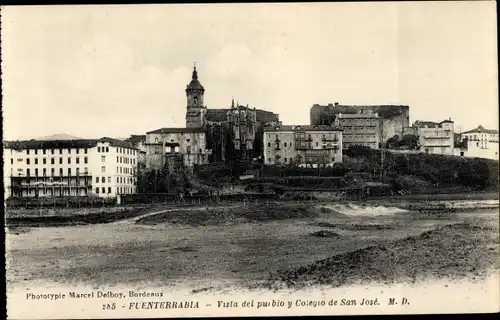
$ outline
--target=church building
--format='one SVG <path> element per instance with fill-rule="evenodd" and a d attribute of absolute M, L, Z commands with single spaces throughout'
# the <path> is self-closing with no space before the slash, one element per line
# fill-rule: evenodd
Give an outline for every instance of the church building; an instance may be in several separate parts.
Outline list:
<path fill-rule="evenodd" d="M 268 125 L 274 125 L 279 124 L 279 115 L 271 112 L 241 105 L 233 100 L 230 107 L 221 109 L 208 109 L 204 102 L 205 89 L 199 79 L 198 72 L 195 65 L 192 74 L 192 78 L 185 90 L 187 102 L 186 117 L 186 128 L 161 128 L 146 133 L 144 144 L 146 151 L 146 170 L 158 169 L 168 162 L 167 158 L 172 156 L 181 157 L 185 166 L 190 167 L 206 163 L 228 161 L 237 158 L 247 160 L 260 157 L 263 153 L 263 128 Z"/>

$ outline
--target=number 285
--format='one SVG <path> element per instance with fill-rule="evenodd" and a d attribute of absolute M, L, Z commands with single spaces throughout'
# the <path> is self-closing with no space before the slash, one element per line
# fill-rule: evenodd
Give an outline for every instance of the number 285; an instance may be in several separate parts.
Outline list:
<path fill-rule="evenodd" d="M 112 304 L 103 304 L 102 307 L 103 310 L 115 310 L 116 308 L 116 304 L 114 303 L 110 303 Z"/>

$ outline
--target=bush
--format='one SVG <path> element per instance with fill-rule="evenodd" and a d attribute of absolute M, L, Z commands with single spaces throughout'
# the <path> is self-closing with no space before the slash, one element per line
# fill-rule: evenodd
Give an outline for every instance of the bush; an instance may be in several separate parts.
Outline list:
<path fill-rule="evenodd" d="M 402 154 L 398 153 L 384 152 L 383 172 L 394 180 L 398 176 L 411 175 L 441 187 L 462 186 L 481 190 L 498 188 L 499 180 L 499 161 L 477 158 L 467 158 L 451 156 L 436 155 L 420 153 L 416 154 Z M 378 172 L 382 164 L 381 159 L 382 159 L 381 150 L 373 150 L 369 148 L 360 146 L 352 146 L 345 153 L 344 162 L 344 166 L 355 172 L 365 172 L 369 173 Z"/>
<path fill-rule="evenodd" d="M 364 157 L 369 158 L 373 157 L 372 149 L 369 147 L 362 145 L 351 145 L 345 152 L 344 154 L 353 157 Z"/>

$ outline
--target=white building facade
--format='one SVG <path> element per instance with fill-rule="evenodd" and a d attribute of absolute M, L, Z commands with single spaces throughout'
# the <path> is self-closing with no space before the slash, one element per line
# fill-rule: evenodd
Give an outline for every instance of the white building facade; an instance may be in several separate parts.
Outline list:
<path fill-rule="evenodd" d="M 341 113 L 337 114 L 334 123 L 338 127 L 342 129 L 343 144 L 342 145 L 343 149 L 347 149 L 353 145 L 360 145 L 369 147 L 373 149 L 378 149 L 380 140 L 380 123 L 378 114 L 370 111 L 371 110 L 365 110 L 354 114 L 345 114 Z"/>
<path fill-rule="evenodd" d="M 295 165 L 303 167 L 307 167 L 330 166 L 336 163 L 342 162 L 342 129 L 324 125 L 311 126 L 309 125 L 277 125 L 264 128 L 264 164 L 269 165 Z"/>
<path fill-rule="evenodd" d="M 495 160 L 499 160 L 499 131 L 497 130 L 486 129 L 480 125 L 476 128 L 472 130 L 461 133 L 461 139 L 466 141 L 466 148 L 463 150 L 461 150 L 463 156 L 468 157 L 475 157 L 491 159 Z"/>
<path fill-rule="evenodd" d="M 429 121 L 416 121 L 413 125 L 419 138 L 420 151 L 426 153 L 430 154 L 451 155 L 455 155 L 454 146 L 454 122 L 450 119 L 438 123 Z"/>
<path fill-rule="evenodd" d="M 4 143 L 4 188 L 6 198 L 13 197 L 50 197 L 83 196 L 116 197 L 117 194 L 126 194 L 135 193 L 138 150 L 132 147 L 129 143 L 119 140 L 109 138 L 78 140 L 45 140 L 9 141 Z"/>

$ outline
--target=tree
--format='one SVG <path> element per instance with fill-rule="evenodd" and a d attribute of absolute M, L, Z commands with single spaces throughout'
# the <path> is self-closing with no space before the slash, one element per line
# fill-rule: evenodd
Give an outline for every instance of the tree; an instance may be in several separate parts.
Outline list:
<path fill-rule="evenodd" d="M 386 148 L 389 149 L 399 149 L 400 144 L 401 144 L 400 140 L 399 135 L 394 135 L 394 136 L 388 139 L 386 143 Z"/>
<path fill-rule="evenodd" d="M 367 146 L 361 145 L 350 145 L 346 151 L 346 155 L 354 157 L 363 157 L 370 158 L 373 156 L 371 148 Z"/>
<path fill-rule="evenodd" d="M 419 145 L 419 137 L 413 134 L 407 134 L 403 136 L 400 141 L 400 147 L 404 147 L 405 149 L 412 150 L 417 150 Z"/>

